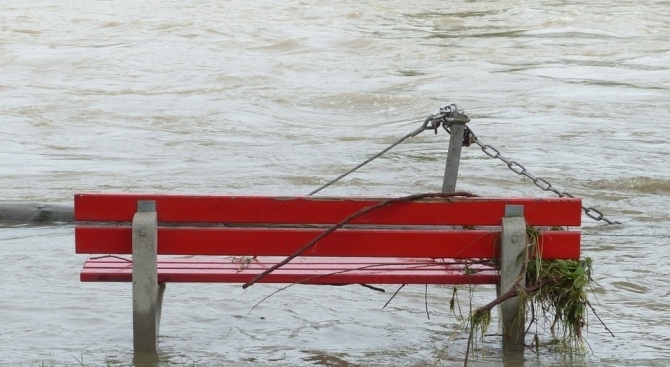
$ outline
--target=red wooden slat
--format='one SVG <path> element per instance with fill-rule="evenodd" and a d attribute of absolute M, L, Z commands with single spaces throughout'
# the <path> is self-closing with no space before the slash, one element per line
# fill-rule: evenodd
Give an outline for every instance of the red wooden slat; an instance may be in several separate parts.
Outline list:
<path fill-rule="evenodd" d="M 319 257 L 299 257 L 281 267 L 282 270 L 304 269 L 308 267 L 332 271 L 337 271 L 349 269 L 388 270 L 405 270 L 411 268 L 416 271 L 435 269 L 455 270 L 462 271 L 465 262 L 461 260 L 447 259 L 417 258 L 357 258 L 331 257 L 327 258 Z M 182 258 L 171 258 L 161 257 L 159 261 L 162 269 L 187 269 L 234 270 L 238 271 L 243 269 L 258 270 L 265 270 L 284 259 L 284 257 L 259 257 L 250 262 L 242 262 L 241 258 L 229 257 L 189 257 Z M 131 257 L 123 258 L 108 256 L 92 257 L 86 262 L 86 268 L 95 269 L 132 268 Z M 475 270 L 491 268 L 481 264 L 470 264 L 469 268 Z"/>
<path fill-rule="evenodd" d="M 166 222 L 251 223 L 334 224 L 360 210 L 386 200 L 385 198 L 325 198 L 303 197 L 251 197 L 149 194 L 75 194 L 75 220 L 80 221 L 131 221 L 136 209 L 136 201 L 141 200 L 156 200 L 159 221 Z M 420 225 L 500 225 L 505 205 L 524 205 L 524 218 L 530 226 L 581 226 L 581 200 L 576 198 L 451 198 L 447 199 L 433 199 L 424 201 L 395 203 L 357 218 L 350 224 L 397 224 Z"/>
<path fill-rule="evenodd" d="M 317 264 L 311 263 L 293 264 L 291 268 L 281 268 L 263 278 L 261 282 L 268 283 L 335 284 L 358 284 L 362 283 L 373 284 L 496 284 L 499 278 L 495 271 L 487 270 L 478 273 L 466 275 L 464 267 L 457 268 L 447 267 L 437 264 L 431 266 L 425 265 L 419 268 L 410 261 L 405 263 L 397 262 L 389 268 L 367 269 L 357 269 L 365 264 L 359 263 L 345 265 L 338 263 L 329 268 L 324 260 Z M 243 283 L 248 281 L 265 269 L 270 267 L 274 262 L 259 262 L 260 265 L 240 271 L 238 267 L 228 267 L 226 263 L 218 264 L 224 266 L 212 268 L 212 263 L 195 262 L 191 263 L 183 262 L 178 266 L 173 262 L 159 261 L 158 282 L 216 282 Z M 88 260 L 80 276 L 81 280 L 89 282 L 95 281 L 128 282 L 132 280 L 132 270 L 129 263 L 115 259 L 104 259 L 104 267 L 99 267 L 101 260 Z M 374 262 L 366 265 L 378 265 Z M 381 259 L 371 259 L 376 262 Z"/>
<path fill-rule="evenodd" d="M 425 258 L 359 257 L 297 257 L 282 267 L 289 268 L 292 266 L 301 266 L 304 264 L 323 264 L 323 266 L 364 266 L 372 264 L 381 264 L 385 266 L 399 265 L 404 266 L 408 265 L 419 266 L 425 265 L 436 266 L 463 265 L 463 260 Z M 221 256 L 189 256 L 161 256 L 159 259 L 162 265 L 170 268 L 170 266 L 181 267 L 188 266 L 193 263 L 197 267 L 212 267 L 229 266 L 226 264 L 237 264 L 245 257 Z M 104 256 L 93 256 L 88 259 L 87 265 L 102 267 L 109 263 L 116 267 L 120 261 L 132 265 L 131 256 L 124 256 L 106 255 Z M 274 263 L 279 262 L 285 258 L 284 256 L 266 256 L 257 258 L 264 261 L 253 261 L 250 266 L 261 266 L 267 263 Z"/>
<path fill-rule="evenodd" d="M 306 256 L 371 257 L 423 257 L 446 258 L 492 258 L 498 256 L 497 240 L 501 234 L 497 230 L 430 230 L 426 231 L 406 229 L 394 230 L 343 229 L 331 233 L 301 255 Z M 288 256 L 322 233 L 323 229 L 249 228 L 158 228 L 158 253 L 165 255 L 221 255 L 242 256 L 247 255 L 270 256 Z M 76 252 L 92 254 L 132 254 L 132 233 L 130 227 L 94 227 L 80 226 L 75 229 Z M 539 242 L 542 246 L 542 257 L 546 259 L 579 259 L 580 249 L 580 232 L 546 231 L 539 236 Z"/>
<path fill-rule="evenodd" d="M 302 255 L 307 256 L 337 256 L 327 259 L 306 257 L 295 260 L 263 278 L 263 282 L 292 283 L 308 280 L 304 284 L 343 284 L 362 283 L 385 284 L 490 284 L 498 281 L 496 272 L 488 270 L 472 275 L 465 275 L 462 265 L 437 264 L 422 258 L 493 258 L 498 256 L 497 244 L 500 230 L 449 230 L 430 228 L 431 225 L 499 226 L 506 205 L 524 205 L 524 217 L 530 226 L 577 226 L 581 224 L 581 201 L 577 199 L 506 199 L 456 198 L 446 200 L 397 203 L 357 218 L 350 224 L 396 225 L 425 226 L 421 228 L 341 229 L 329 235 Z M 131 221 L 136 209 L 136 200 L 155 200 L 160 222 L 254 223 L 281 224 L 333 224 L 362 209 L 376 204 L 386 199 L 236 197 L 214 196 L 107 194 L 77 194 L 75 198 L 75 218 L 79 221 Z M 160 254 L 288 256 L 320 234 L 325 229 L 289 228 L 258 228 L 204 227 L 192 228 L 160 227 L 158 237 Z M 243 271 L 229 260 L 163 259 L 159 261 L 159 279 L 163 282 L 246 282 L 283 258 L 253 262 Z M 131 254 L 131 229 L 127 226 L 98 226 L 80 223 L 75 229 L 77 253 L 106 254 Z M 540 251 L 544 259 L 575 259 L 580 257 L 580 232 L 543 231 L 539 237 Z M 131 263 L 112 258 L 88 260 L 81 275 L 82 281 L 131 281 Z M 360 269 L 380 262 L 382 258 L 389 263 L 372 268 Z M 389 261 L 388 256 L 404 258 Z"/>
<path fill-rule="evenodd" d="M 543 231 L 539 237 L 537 246 L 536 255 L 540 255 L 541 259 L 571 259 L 576 260 L 580 258 L 581 254 L 581 232 L 557 231 Z"/>
<path fill-rule="evenodd" d="M 335 231 L 304 252 L 302 256 L 384 257 L 447 257 L 462 258 L 491 257 L 495 256 L 494 241 L 498 233 L 494 231 L 429 231 L 407 230 L 353 230 L 348 229 Z M 231 255 L 286 256 L 293 253 L 324 231 L 320 229 L 248 228 L 158 228 L 158 253 L 166 255 Z M 106 254 L 132 254 L 132 233 L 130 227 L 77 227 L 76 232 L 77 253 Z"/>

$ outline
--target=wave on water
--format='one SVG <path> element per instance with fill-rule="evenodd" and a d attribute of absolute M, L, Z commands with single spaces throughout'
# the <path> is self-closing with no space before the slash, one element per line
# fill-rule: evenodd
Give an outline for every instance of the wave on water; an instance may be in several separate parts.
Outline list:
<path fill-rule="evenodd" d="M 631 177 L 612 180 L 590 180 L 585 182 L 585 185 L 593 189 L 601 190 L 632 191 L 647 194 L 661 194 L 670 193 L 670 179 L 647 177 Z"/>

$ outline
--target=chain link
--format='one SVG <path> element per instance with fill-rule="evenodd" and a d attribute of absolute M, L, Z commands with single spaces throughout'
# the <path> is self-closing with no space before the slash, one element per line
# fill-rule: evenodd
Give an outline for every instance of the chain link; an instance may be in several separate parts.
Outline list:
<path fill-rule="evenodd" d="M 532 181 L 536 186 L 544 191 L 548 191 L 552 192 L 560 197 L 565 197 L 574 198 L 574 195 L 564 191 L 561 191 L 553 187 L 553 185 L 545 179 L 540 177 L 537 177 L 527 172 L 526 168 L 521 164 L 513 160 L 510 160 L 503 156 L 499 150 L 492 146 L 481 142 L 471 129 L 468 129 L 469 135 L 468 140 L 478 145 L 485 154 L 491 158 L 498 159 L 505 163 L 511 171 L 519 175 L 526 177 Z M 589 217 L 597 221 L 603 221 L 609 224 L 621 224 L 621 222 L 611 220 L 605 217 L 603 213 L 596 208 L 590 207 L 582 206 L 584 213 Z"/>
<path fill-rule="evenodd" d="M 310 196 L 320 191 L 360 168 L 371 161 L 377 158 L 400 143 L 409 138 L 417 135 L 426 130 L 434 130 L 437 134 L 437 129 L 441 126 L 450 134 L 449 125 L 454 122 L 468 123 L 470 120 L 466 115 L 459 111 L 455 103 L 440 109 L 440 113 L 428 116 L 421 127 L 414 130 L 393 144 L 374 156 L 319 188 L 309 193 Z M 535 176 L 527 172 L 526 168 L 521 164 L 513 160 L 510 160 L 503 156 L 499 150 L 490 145 L 482 143 L 471 129 L 465 125 L 463 141 L 463 146 L 468 146 L 472 143 L 477 144 L 486 155 L 492 158 L 502 160 L 512 172 L 530 179 L 536 186 L 544 191 L 548 191 L 552 192 L 560 197 L 565 197 L 574 198 L 574 195 L 564 191 L 560 191 L 552 186 L 552 184 L 543 178 Z M 621 222 L 611 220 L 605 217 L 603 213 L 595 208 L 582 206 L 584 213 L 589 217 L 597 221 L 603 221 L 609 224 L 621 224 Z"/>

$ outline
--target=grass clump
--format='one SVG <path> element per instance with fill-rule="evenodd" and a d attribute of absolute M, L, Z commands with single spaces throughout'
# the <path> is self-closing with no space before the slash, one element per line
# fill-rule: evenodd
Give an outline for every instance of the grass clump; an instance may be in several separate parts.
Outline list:
<path fill-rule="evenodd" d="M 538 288 L 532 293 L 527 295 L 524 301 L 531 304 L 531 322 L 538 322 L 536 311 L 546 322 L 551 321 L 549 329 L 559 348 L 564 351 L 572 351 L 581 350 L 583 345 L 582 330 L 586 326 L 587 308 L 589 304 L 587 290 L 591 277 L 592 260 L 588 257 L 580 260 L 544 260 L 530 261 L 526 273 L 526 288 Z"/>
<path fill-rule="evenodd" d="M 525 341 L 531 327 L 535 324 L 535 333 L 532 344 L 538 354 L 540 344 L 538 328 L 548 329 L 551 336 L 550 348 L 559 352 L 580 353 L 584 351 L 583 330 L 587 323 L 587 310 L 595 311 L 588 300 L 587 290 L 591 280 L 592 262 L 591 258 L 575 260 L 544 260 L 536 250 L 541 231 L 534 227 L 528 227 L 526 254 L 521 273 L 512 287 L 501 294 L 493 301 L 471 312 L 469 319 L 470 327 L 470 340 L 477 331 L 484 336 L 491 320 L 490 313 L 492 308 L 509 299 L 517 297 L 521 300 L 520 311 L 525 321 L 523 340 Z M 470 346 L 470 341 L 468 341 L 468 351 Z"/>

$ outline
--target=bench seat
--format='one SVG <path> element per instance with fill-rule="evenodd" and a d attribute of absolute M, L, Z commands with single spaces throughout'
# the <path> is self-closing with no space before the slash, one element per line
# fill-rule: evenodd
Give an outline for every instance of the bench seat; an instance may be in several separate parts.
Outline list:
<path fill-rule="evenodd" d="M 260 282 L 267 283 L 291 283 L 329 285 L 364 284 L 497 284 L 499 280 L 498 271 L 489 266 L 478 264 L 472 264 L 466 267 L 464 262 L 427 258 L 366 258 L 302 257 L 297 258 L 264 277 Z M 229 283 L 246 283 L 262 272 L 281 261 L 285 257 L 259 257 L 247 263 L 230 257 L 161 257 L 158 262 L 158 283 L 180 282 Z M 80 277 L 82 282 L 132 282 L 132 260 L 113 256 L 89 257 L 84 266 Z"/>
<path fill-rule="evenodd" d="M 398 199 L 337 197 L 333 198 L 147 194 L 75 194 L 75 251 L 89 256 L 79 277 L 85 282 L 130 282 L 133 290 L 133 338 L 135 351 L 156 353 L 161 311 L 166 284 L 171 282 L 243 284 L 246 288 L 255 283 L 334 285 L 361 284 L 433 284 L 437 285 L 496 284 L 499 292 L 508 290 L 521 278 L 524 260 L 538 255 L 543 259 L 578 259 L 580 255 L 581 200 L 577 198 L 485 198 L 451 194 L 426 194 Z M 519 299 L 508 299 L 501 306 L 503 334 L 521 336 L 524 324 Z"/>

